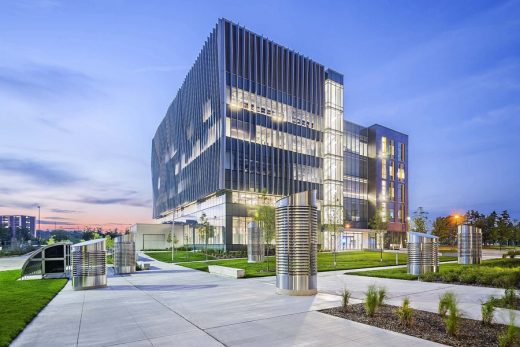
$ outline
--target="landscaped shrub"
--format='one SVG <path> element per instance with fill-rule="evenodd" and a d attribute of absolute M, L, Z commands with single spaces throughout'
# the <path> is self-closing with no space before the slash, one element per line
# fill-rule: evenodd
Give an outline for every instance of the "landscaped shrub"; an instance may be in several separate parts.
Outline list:
<path fill-rule="evenodd" d="M 490 297 L 487 302 L 483 303 L 481 309 L 482 319 L 482 323 L 486 325 L 490 325 L 492 323 L 493 319 L 494 311 L 495 311 L 494 302 L 495 299 L 492 297 Z"/>
<path fill-rule="evenodd" d="M 508 347 L 519 346 L 518 341 L 520 338 L 520 328 L 516 327 L 514 324 L 515 320 L 515 316 L 514 313 L 511 313 L 510 318 L 510 322 L 508 325 L 507 329 L 501 334 L 498 337 L 499 346 L 502 347 Z"/>
<path fill-rule="evenodd" d="M 509 289 L 506 289 L 503 297 L 503 300 L 506 306 L 507 307 L 512 309 L 516 299 L 516 293 L 515 289 L 511 288 L 507 288 Z"/>
<path fill-rule="evenodd" d="M 459 280 L 459 274 L 457 270 L 452 270 L 442 273 L 441 274 L 441 279 L 442 281 L 447 283 L 454 282 L 458 282 Z"/>
<path fill-rule="evenodd" d="M 382 303 L 386 295 L 386 290 L 382 287 L 378 288 L 374 285 L 370 285 L 366 293 L 365 302 L 365 310 L 368 316 L 373 317 L 379 307 Z"/>
<path fill-rule="evenodd" d="M 342 307 L 344 311 L 346 311 L 348 306 L 351 295 L 351 292 L 347 289 L 345 288 L 341 294 L 342 300 Z"/>
<path fill-rule="evenodd" d="M 402 324 L 406 326 L 410 326 L 412 325 L 413 315 L 413 310 L 409 305 L 409 300 L 406 296 L 403 301 L 403 304 L 397 309 L 397 313 Z"/>
<path fill-rule="evenodd" d="M 451 292 L 447 292 L 441 296 L 439 303 L 439 313 L 443 319 L 445 325 L 446 331 L 449 335 L 456 335 L 457 328 L 460 315 L 455 295 Z"/>
<path fill-rule="evenodd" d="M 419 278 L 423 281 L 430 282 L 440 281 L 440 277 L 438 273 L 430 272 L 422 274 Z"/>

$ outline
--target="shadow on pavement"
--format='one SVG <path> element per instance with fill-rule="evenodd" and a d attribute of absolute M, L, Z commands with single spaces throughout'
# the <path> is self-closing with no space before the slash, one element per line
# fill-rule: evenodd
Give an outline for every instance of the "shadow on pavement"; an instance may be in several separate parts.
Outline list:
<path fill-rule="evenodd" d="M 218 286 L 214 284 L 209 284 L 207 285 L 134 285 L 136 286 L 128 285 L 111 285 L 107 287 L 107 289 L 114 290 L 119 290 L 123 291 L 128 290 L 135 290 L 137 289 L 145 291 L 179 291 L 188 290 L 207 289 L 214 288 Z"/>

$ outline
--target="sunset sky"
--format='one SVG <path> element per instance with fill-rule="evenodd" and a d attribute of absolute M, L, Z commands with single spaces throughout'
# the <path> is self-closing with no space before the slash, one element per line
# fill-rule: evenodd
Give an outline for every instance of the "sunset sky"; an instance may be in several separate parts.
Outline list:
<path fill-rule="evenodd" d="M 421 205 L 433 216 L 475 208 L 484 212 L 509 209 L 513 217 L 520 218 L 520 1 L 323 1 L 233 1 L 27 1 L 0 1 L 0 214 L 37 214 L 37 205 L 41 204 L 42 228 L 95 226 L 123 229 L 135 222 L 152 222 L 150 163 L 151 141 L 156 129 L 208 35 L 220 17 L 225 17 L 345 74 L 345 118 L 367 126 L 378 123 L 409 134 L 410 152 L 410 211 Z"/>

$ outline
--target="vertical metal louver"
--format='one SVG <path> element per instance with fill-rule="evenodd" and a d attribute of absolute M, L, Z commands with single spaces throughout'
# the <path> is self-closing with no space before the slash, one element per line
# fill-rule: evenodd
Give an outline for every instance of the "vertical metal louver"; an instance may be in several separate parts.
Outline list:
<path fill-rule="evenodd" d="M 424 233 L 412 232 L 408 232 L 408 263 L 407 268 L 409 274 L 418 275 L 429 272 L 438 272 L 439 267 L 438 252 L 438 237 Z"/>
<path fill-rule="evenodd" d="M 78 290 L 104 287 L 107 285 L 106 262 L 106 244 L 105 239 L 96 239 L 72 245 L 72 251 L 71 255 L 72 261 L 72 286 L 74 290 Z"/>
<path fill-rule="evenodd" d="M 131 273 L 135 272 L 136 266 L 136 256 L 134 236 L 133 234 L 125 234 L 127 235 L 122 235 L 114 239 L 114 255 L 113 253 L 114 272 L 117 274 L 124 274 Z"/>
<path fill-rule="evenodd" d="M 290 195 L 276 202 L 276 278 L 277 292 L 281 294 L 296 295 L 313 295 L 317 293 L 317 219 L 316 190 Z"/>
<path fill-rule="evenodd" d="M 458 225 L 458 263 L 467 265 L 468 264 L 480 264 L 482 256 L 482 233 L 481 229 L 471 225 L 464 225 Z"/>

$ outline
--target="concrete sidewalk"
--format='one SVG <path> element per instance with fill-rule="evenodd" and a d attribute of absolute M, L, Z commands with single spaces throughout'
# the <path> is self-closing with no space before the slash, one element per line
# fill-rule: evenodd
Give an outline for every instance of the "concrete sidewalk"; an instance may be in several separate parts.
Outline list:
<path fill-rule="evenodd" d="M 431 342 L 327 315 L 315 311 L 324 308 L 339 306 L 340 297 L 324 291 L 313 297 L 292 297 L 276 295 L 272 279 L 232 280 L 174 265 L 154 261 L 151 265 L 157 270 L 139 272 L 130 276 L 110 277 L 108 288 L 84 291 L 73 291 L 69 283 L 27 327 L 12 345 L 17 346 L 220 346 L 337 346 L 341 345 L 358 346 L 414 346 L 418 345 L 431 346 L 438 345 Z M 323 279 L 321 273 L 319 282 L 334 283 Z M 339 291 L 343 286 L 334 289 Z"/>

